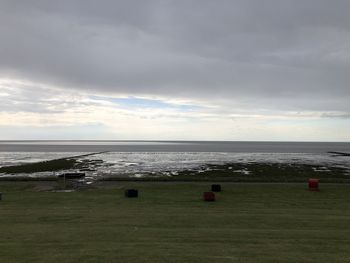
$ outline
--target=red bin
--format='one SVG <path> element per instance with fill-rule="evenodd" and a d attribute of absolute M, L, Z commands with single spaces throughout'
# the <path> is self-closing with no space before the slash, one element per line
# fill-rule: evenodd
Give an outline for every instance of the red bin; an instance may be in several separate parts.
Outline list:
<path fill-rule="evenodd" d="M 206 201 L 215 201 L 215 194 L 212 192 L 204 192 L 203 195 L 203 200 Z"/>
<path fill-rule="evenodd" d="M 318 179 L 314 179 L 310 178 L 308 182 L 310 192 L 311 191 L 318 191 L 319 189 L 319 181 Z"/>

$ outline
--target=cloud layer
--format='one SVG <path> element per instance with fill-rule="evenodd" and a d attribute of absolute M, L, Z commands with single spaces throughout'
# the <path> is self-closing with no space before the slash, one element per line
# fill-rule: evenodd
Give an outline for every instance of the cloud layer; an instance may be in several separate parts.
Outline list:
<path fill-rule="evenodd" d="M 266 135 L 272 127 L 271 121 L 289 120 L 287 127 L 297 120 L 304 131 L 316 129 L 302 122 L 306 119 L 323 121 L 322 128 L 329 126 L 324 120 L 335 120 L 331 125 L 340 126 L 347 131 L 350 112 L 350 18 L 348 14 L 350 2 L 345 0 L 319 0 L 315 1 L 271 0 L 167 1 L 93 1 L 89 0 L 31 1 L 2 0 L 0 4 L 0 78 L 1 122 L 4 126 L 10 113 L 42 119 L 48 114 L 56 114 L 56 121 L 47 122 L 52 125 L 71 124 L 65 114 L 71 114 L 73 121 L 86 120 L 81 125 L 101 123 L 107 126 L 113 126 L 114 120 L 107 120 L 109 110 L 118 108 L 118 114 L 134 112 L 139 117 L 146 112 L 159 118 L 159 123 L 153 123 L 157 130 L 168 131 L 180 117 L 183 122 L 195 119 L 206 127 L 212 125 L 206 122 L 230 123 L 238 118 L 242 127 L 254 127 L 258 130 L 266 124 Z M 167 110 L 151 108 L 144 104 L 137 110 L 122 103 L 121 98 L 148 100 L 150 104 L 159 103 Z M 171 134 L 170 138 L 187 138 L 189 133 L 194 134 L 197 128 L 180 122 L 178 131 Z M 233 126 L 229 128 L 224 124 L 225 133 L 216 139 L 236 139 Z M 321 139 L 341 139 L 331 135 L 330 129 Z M 150 128 L 149 137 L 157 137 L 162 131 L 155 132 Z M 261 138 L 256 131 L 247 139 Z M 123 132 L 124 137 L 132 129 L 131 124 Z M 206 137 L 214 138 L 215 131 L 210 131 Z M 78 109 L 85 113 L 84 118 L 77 113 Z M 135 125 L 148 125 L 135 120 Z M 350 140 L 347 136 L 342 136 L 341 140 Z M 94 117 L 93 112 L 99 112 L 99 117 Z M 185 105 L 192 105 L 184 112 Z M 262 120 L 270 122 L 261 125 Z M 298 138 L 303 139 L 302 132 Z"/>

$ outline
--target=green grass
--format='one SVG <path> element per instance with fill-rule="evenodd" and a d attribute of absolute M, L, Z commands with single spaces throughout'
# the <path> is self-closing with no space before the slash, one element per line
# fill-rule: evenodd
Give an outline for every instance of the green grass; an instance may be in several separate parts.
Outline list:
<path fill-rule="evenodd" d="M 103 188 L 85 190 L 71 193 L 37 192 L 38 182 L 0 182 L 0 192 L 3 192 L 3 199 L 0 203 L 0 262 L 172 262 L 350 262 L 350 185 L 321 184 L 321 192 L 310 192 L 306 190 L 306 184 L 238 184 L 226 183 L 222 184 L 224 191 L 218 194 L 217 202 L 201 202 L 201 193 L 209 189 L 210 183 L 159 183 L 105 182 Z M 123 190 L 128 187 L 138 187 L 140 196 L 137 200 L 124 198 Z"/>

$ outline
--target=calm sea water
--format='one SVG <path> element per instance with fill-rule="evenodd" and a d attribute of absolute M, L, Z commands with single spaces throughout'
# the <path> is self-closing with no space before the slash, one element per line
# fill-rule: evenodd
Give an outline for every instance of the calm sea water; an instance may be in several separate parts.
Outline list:
<path fill-rule="evenodd" d="M 0 141 L 0 152 L 100 152 L 104 151 L 119 152 L 216 152 L 251 153 L 326 153 L 330 151 L 350 152 L 350 143 L 346 142 L 342 143 L 338 142 L 253 142 L 197 141 Z"/>

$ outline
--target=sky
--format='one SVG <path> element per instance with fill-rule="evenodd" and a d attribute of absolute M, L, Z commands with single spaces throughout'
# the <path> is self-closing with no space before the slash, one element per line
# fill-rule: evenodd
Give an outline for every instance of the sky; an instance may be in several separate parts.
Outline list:
<path fill-rule="evenodd" d="M 350 15 L 350 0 L 169 0 L 62 0 L 58 1 L 34 0 L 0 0 L 0 140 L 42 139 L 189 140 L 274 141 L 350 141 Z"/>

